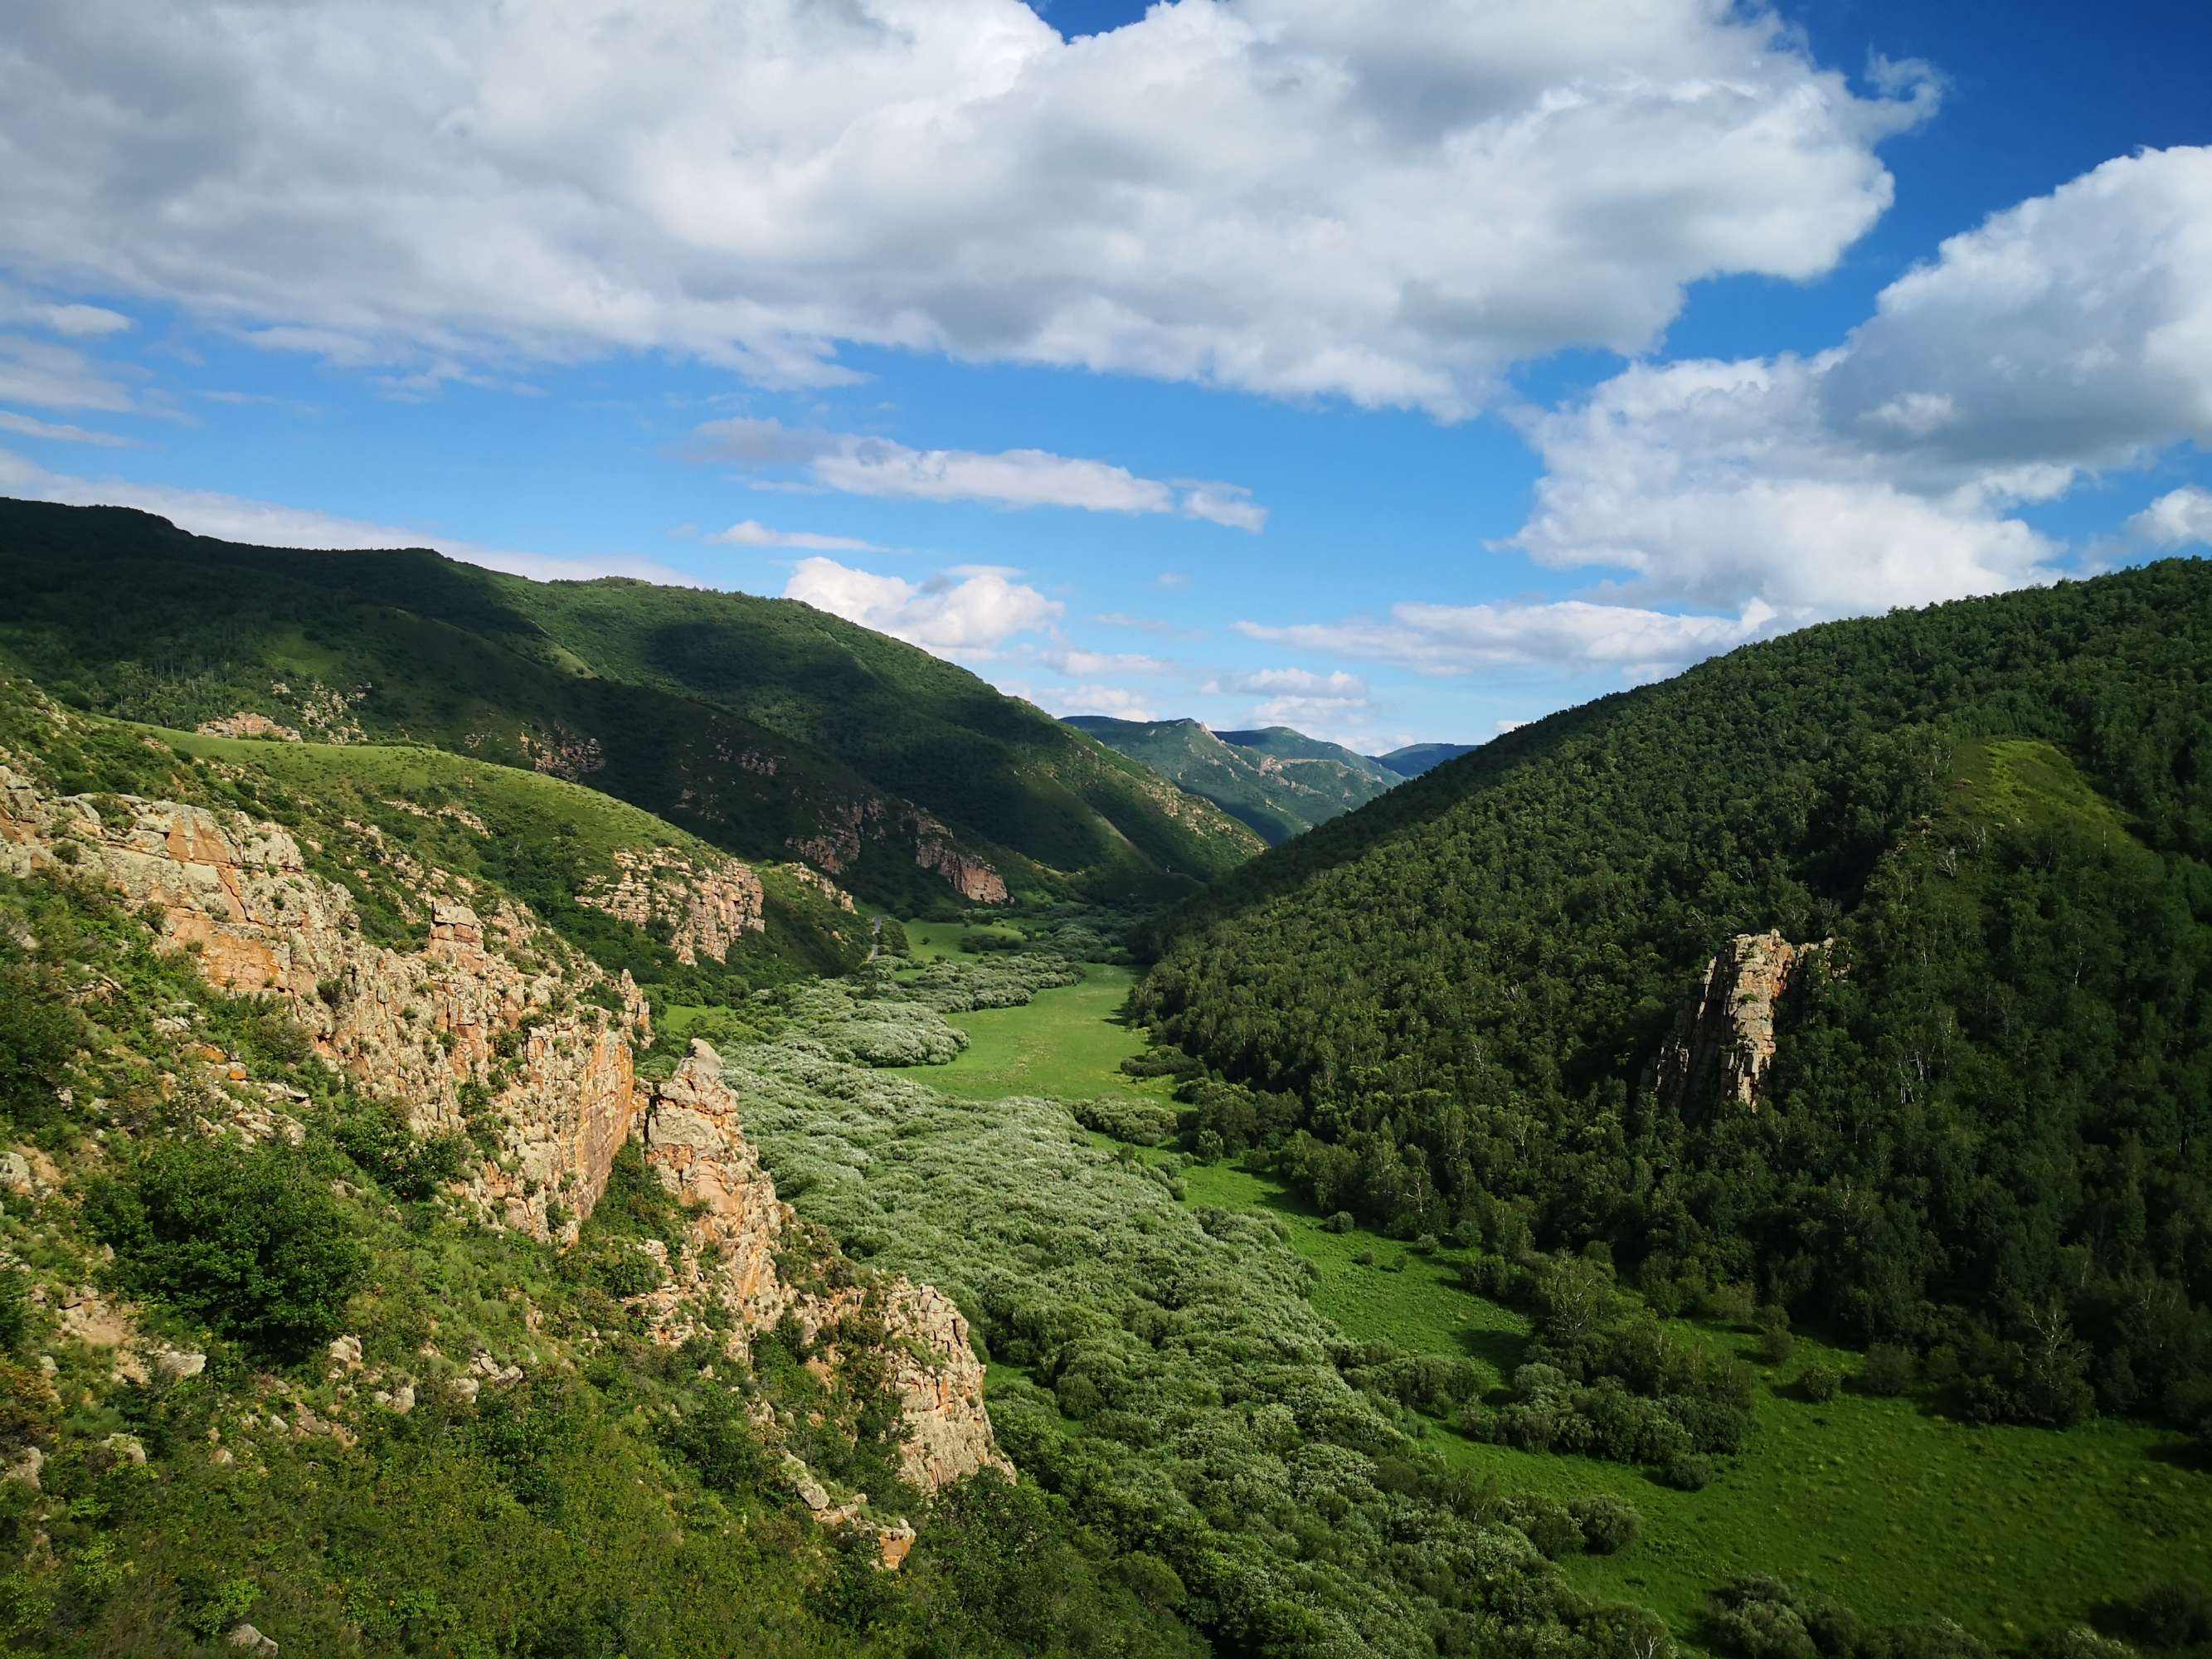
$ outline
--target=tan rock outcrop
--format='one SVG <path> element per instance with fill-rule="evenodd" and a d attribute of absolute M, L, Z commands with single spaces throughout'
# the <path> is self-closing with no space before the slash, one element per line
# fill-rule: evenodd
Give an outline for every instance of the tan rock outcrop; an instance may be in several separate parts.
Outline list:
<path fill-rule="evenodd" d="M 686 965 L 695 965 L 702 957 L 721 963 L 746 933 L 765 931 L 765 894 L 759 877 L 748 866 L 732 859 L 694 860 L 669 848 L 619 849 L 615 854 L 617 874 L 593 882 L 576 894 L 576 902 L 645 928 L 665 927 L 673 952 Z"/>
<path fill-rule="evenodd" d="M 1678 1109 L 1698 1109 L 1719 1101 L 1756 1111 L 1762 1084 L 1775 1053 L 1774 1009 L 1795 975 L 1832 942 L 1792 945 L 1779 932 L 1735 936 L 1709 964 L 1698 995 L 1682 1011 L 1672 1036 L 1657 1058 L 1655 1082 L 1659 1097 Z"/>
<path fill-rule="evenodd" d="M 274 740 L 289 743 L 303 742 L 301 732 L 252 710 L 241 710 L 228 715 L 200 723 L 195 729 L 199 734 L 223 738 Z"/>
<path fill-rule="evenodd" d="M 325 1055 L 382 1094 L 405 1102 L 419 1133 L 462 1131 L 464 1085 L 486 1091 L 500 1155 L 483 1164 L 470 1186 L 492 1218 L 542 1237 L 572 1231 L 595 1202 L 637 1113 L 630 1038 L 647 1032 L 647 1006 L 626 975 L 611 981 L 589 961 L 562 953 L 566 976 L 523 971 L 504 955 L 504 947 L 554 948 L 532 916 L 500 902 L 488 923 L 460 896 L 427 896 L 430 937 L 419 952 L 401 952 L 364 939 L 350 894 L 307 869 L 298 842 L 283 828 L 236 813 L 133 797 L 48 797 L 0 764 L 0 869 L 19 873 L 58 860 L 94 872 L 154 922 L 167 944 L 188 951 L 209 981 L 232 993 L 277 995 Z M 574 1000 L 576 990 L 611 992 L 616 1012 Z M 460 886 L 440 872 L 417 872 L 429 888 Z M 570 1218 L 558 1231 L 548 1222 L 557 1202 Z"/>
<path fill-rule="evenodd" d="M 744 1334 L 765 1332 L 789 1312 L 811 1340 L 834 1329 L 867 1299 L 858 1286 L 819 1291 L 787 1283 L 777 1264 L 778 1254 L 804 1243 L 803 1229 L 791 1208 L 781 1201 L 740 1125 L 738 1101 L 723 1079 L 720 1057 L 709 1044 L 695 1040 L 689 1055 L 666 1082 L 655 1085 L 638 1128 L 647 1163 L 691 1213 L 690 1246 L 681 1273 L 641 1300 L 667 1341 L 682 1341 L 696 1328 L 684 1310 L 703 1296 L 721 1304 Z M 917 1486 L 932 1492 L 988 1467 L 1012 1475 L 1012 1466 L 997 1449 L 983 1396 L 983 1372 L 969 1343 L 968 1323 L 950 1298 L 936 1289 L 898 1278 L 883 1291 L 880 1313 L 888 1334 L 893 1388 L 908 1430 L 902 1451 L 902 1474 Z"/>
<path fill-rule="evenodd" d="M 1003 878 L 988 863 L 962 853 L 949 842 L 926 840 L 916 848 L 915 861 L 917 866 L 938 874 L 970 902 L 997 904 L 1006 902 L 1010 895 Z"/>

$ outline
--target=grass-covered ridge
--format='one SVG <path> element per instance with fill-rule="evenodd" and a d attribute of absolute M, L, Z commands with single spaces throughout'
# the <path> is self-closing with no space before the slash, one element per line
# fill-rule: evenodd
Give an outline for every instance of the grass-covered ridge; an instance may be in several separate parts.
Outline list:
<path fill-rule="evenodd" d="M 1260 843 L 1218 811 L 948 663 L 797 603 L 624 581 L 538 584 L 458 563 L 421 550 L 336 554 L 257 548 L 190 536 L 146 514 L 0 501 L 0 657 L 76 707 L 185 730 L 250 711 L 313 737 L 420 741 L 465 756 L 573 776 L 680 824 L 738 856 L 772 861 L 807 853 L 874 901 L 917 910 L 952 896 L 943 878 L 916 862 L 933 817 L 961 851 L 990 863 L 1018 893 L 1166 896 L 1232 866 Z"/>
<path fill-rule="evenodd" d="M 2088 581 L 1812 629 L 1519 730 L 1265 856 L 1189 902 L 1157 932 L 1162 955 L 1139 993 L 1139 1012 L 1226 1075 L 1296 1103 L 1289 1119 L 1228 1137 L 1268 1143 L 1306 1191 L 1395 1233 L 1481 1232 L 1488 1205 L 1507 1204 L 1545 1244 L 1601 1243 L 1648 1292 L 1679 1300 L 1733 1284 L 1810 1323 L 1927 1353 L 1990 1415 L 2064 1422 L 2098 1407 L 2212 1424 L 2212 565 L 2177 560 Z M 1756 1112 L 1660 1095 L 1651 1069 L 1708 961 L 1734 934 L 1835 943 L 1779 1009 L 1779 1049 Z"/>

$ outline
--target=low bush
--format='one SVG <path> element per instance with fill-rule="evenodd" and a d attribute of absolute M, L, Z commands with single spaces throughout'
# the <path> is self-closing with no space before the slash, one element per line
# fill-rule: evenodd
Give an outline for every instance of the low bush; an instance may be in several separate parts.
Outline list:
<path fill-rule="evenodd" d="M 345 1302 L 364 1276 L 366 1261 L 325 1182 L 290 1148 L 246 1146 L 227 1138 L 162 1141 L 144 1151 L 123 1176 L 96 1187 L 87 1201 L 88 1218 L 98 1236 L 116 1251 L 118 1276 L 133 1291 L 167 1301 L 269 1356 L 293 1358 L 341 1328 Z"/>

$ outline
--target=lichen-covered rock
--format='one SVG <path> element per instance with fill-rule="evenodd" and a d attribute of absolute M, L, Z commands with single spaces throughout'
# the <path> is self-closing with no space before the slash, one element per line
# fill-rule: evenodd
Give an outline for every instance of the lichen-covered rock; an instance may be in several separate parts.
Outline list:
<path fill-rule="evenodd" d="M 765 931 L 765 894 L 759 877 L 748 866 L 731 859 L 696 861 L 669 848 L 619 849 L 615 854 L 617 874 L 592 883 L 576 894 L 576 902 L 645 928 L 664 927 L 679 962 L 694 966 L 702 957 L 722 963 L 746 934 Z"/>
<path fill-rule="evenodd" d="M 187 951 L 210 983 L 233 993 L 276 994 L 325 1054 L 380 1093 L 405 1103 L 416 1131 L 427 1134 L 463 1130 L 464 1085 L 489 1093 L 489 1121 L 501 1150 L 476 1172 L 470 1188 L 491 1218 L 543 1237 L 573 1231 L 594 1204 L 638 1111 L 630 1042 L 648 1033 L 647 1007 L 626 974 L 611 981 L 587 960 L 558 950 L 528 913 L 499 900 L 482 917 L 444 872 L 409 872 L 428 892 L 428 939 L 419 952 L 398 951 L 364 939 L 350 894 L 307 869 L 299 844 L 283 828 L 238 813 L 135 797 L 52 797 L 0 763 L 0 870 L 21 874 L 59 860 L 98 876 L 152 921 L 168 945 Z M 561 960 L 562 975 L 523 970 L 507 952 L 526 949 Z M 600 993 L 612 1010 L 576 1000 L 582 991 Z M 556 1202 L 570 1217 L 559 1230 L 550 1224 Z"/>
<path fill-rule="evenodd" d="M 253 710 L 240 710 L 231 714 L 200 723 L 195 729 L 200 734 L 223 738 L 271 740 L 292 743 L 304 741 L 301 732 Z"/>
<path fill-rule="evenodd" d="M 723 1079 L 720 1057 L 708 1043 L 697 1040 L 670 1079 L 653 1087 L 638 1129 L 648 1165 L 688 1208 L 690 1235 L 681 1272 L 637 1302 L 667 1341 L 681 1341 L 698 1327 L 687 1310 L 708 1297 L 730 1312 L 741 1334 L 765 1331 L 789 1312 L 811 1340 L 860 1307 L 865 1293 L 856 1286 L 820 1291 L 787 1282 L 777 1256 L 807 1242 L 795 1213 L 781 1201 L 740 1125 L 738 1100 Z M 983 1395 L 983 1372 L 970 1345 L 967 1321 L 942 1291 L 899 1278 L 884 1290 L 882 1310 L 895 1395 L 909 1431 L 902 1449 L 902 1474 L 918 1487 L 933 1492 L 986 1468 L 1014 1473 L 995 1443 Z"/>
<path fill-rule="evenodd" d="M 1756 1111 L 1762 1084 L 1775 1053 L 1774 1009 L 1796 975 L 1833 941 L 1794 945 L 1778 932 L 1736 936 L 1709 964 L 1696 999 L 1686 1006 L 1656 1066 L 1656 1087 L 1660 1098 L 1677 1109 L 1701 1109 L 1718 1101 Z"/>
<path fill-rule="evenodd" d="M 1008 902 L 1008 888 L 1000 875 L 988 862 L 961 853 L 949 842 L 926 839 L 916 849 L 915 864 L 940 876 L 969 902 L 995 905 Z"/>

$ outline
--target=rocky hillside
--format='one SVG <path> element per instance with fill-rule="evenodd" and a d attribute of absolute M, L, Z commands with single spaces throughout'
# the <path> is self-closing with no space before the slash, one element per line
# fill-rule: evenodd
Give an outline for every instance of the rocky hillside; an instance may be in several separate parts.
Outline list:
<path fill-rule="evenodd" d="M 1280 726 L 1217 732 L 1192 719 L 1141 723 L 1099 716 L 1071 716 L 1063 722 L 1148 768 L 1179 788 L 1211 802 L 1274 845 L 1377 797 L 1401 780 L 1383 765 L 1351 750 Z"/>
<path fill-rule="evenodd" d="M 0 665 L 13 665 L 72 706 L 167 726 L 270 742 L 413 743 L 576 781 L 636 805 L 740 859 L 804 861 L 865 899 L 902 911 L 1072 894 L 1115 899 L 1172 895 L 1233 866 L 1259 846 L 1249 832 L 1212 808 L 939 659 L 795 603 L 616 580 L 543 585 L 463 565 L 421 550 L 329 554 L 249 547 L 191 536 L 143 513 L 4 501 L 0 518 Z"/>
<path fill-rule="evenodd" d="M 1962 1411 L 2063 1423 L 2097 1407 L 2194 1416 L 2212 1358 L 2212 564 L 2178 560 L 2075 584 L 1813 629 L 1514 732 L 1252 863 L 1170 917 L 1139 1003 L 1164 1036 L 1274 1098 L 1275 1136 L 1319 1200 L 1400 1229 L 1601 1244 L 1663 1299 L 1728 1284 L 1865 1340 L 1910 1344 L 1971 1381 Z"/>
<path fill-rule="evenodd" d="M 497 860 L 434 863 L 437 848 L 484 831 L 468 806 L 407 802 L 384 829 L 251 763 L 272 746 L 241 742 L 242 761 L 64 711 L 21 684 L 0 684 L 0 1526 L 19 1565 L 0 1574 L 0 1634 L 14 1651 L 514 1652 L 909 1651 L 923 1629 L 981 1652 L 1027 1651 L 975 1577 L 1006 1571 L 1009 1528 L 1068 1557 L 1049 1595 L 1103 1596 L 995 1443 L 967 1320 L 944 1294 L 855 1263 L 781 1200 L 761 1166 L 718 1053 L 704 1041 L 653 1048 L 653 1015 L 628 968 L 610 969 L 499 878 Z M 743 948 L 784 878 L 720 859 L 663 827 L 577 890 L 583 914 L 646 939 L 640 961 L 691 971 Z M 1143 1652 L 1183 1650 L 1172 1630 L 1151 1646 L 1135 1607 L 1117 1609 Z M 902 1567 L 920 1579 L 895 1597 L 870 1581 Z"/>

